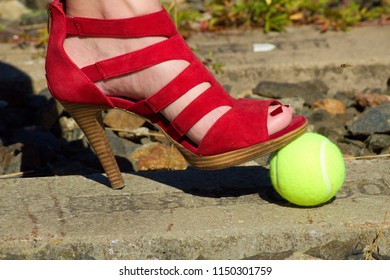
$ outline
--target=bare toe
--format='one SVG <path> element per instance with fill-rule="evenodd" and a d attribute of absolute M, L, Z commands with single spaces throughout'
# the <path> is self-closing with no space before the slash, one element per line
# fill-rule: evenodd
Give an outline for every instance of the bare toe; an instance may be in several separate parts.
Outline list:
<path fill-rule="evenodd" d="M 288 126 L 291 122 L 293 113 L 292 109 L 288 106 L 282 105 L 273 105 L 269 107 L 268 114 L 267 124 L 268 130 L 268 135 L 272 135 L 282 130 Z"/>

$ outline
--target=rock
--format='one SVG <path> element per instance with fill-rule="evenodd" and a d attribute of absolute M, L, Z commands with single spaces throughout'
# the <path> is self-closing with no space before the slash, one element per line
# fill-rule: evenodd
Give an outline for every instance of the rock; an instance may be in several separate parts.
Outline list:
<path fill-rule="evenodd" d="M 27 103 L 29 96 L 33 94 L 32 82 L 30 77 L 22 71 L 11 65 L 0 62 L 0 100 L 6 101 L 10 106 L 21 106 Z"/>
<path fill-rule="evenodd" d="M 22 161 L 22 150 L 23 146 L 20 142 L 16 144 L 11 145 L 4 147 L 6 146 L 0 146 L 0 174 L 7 174 L 16 173 L 21 171 Z"/>
<path fill-rule="evenodd" d="M 369 149 L 374 152 L 379 154 L 383 151 L 388 151 L 388 150 L 390 147 L 390 135 L 378 134 L 372 134 L 366 141 L 366 143 Z"/>
<path fill-rule="evenodd" d="M 171 147 L 157 142 L 144 145 L 132 153 L 130 159 L 133 164 L 133 168 L 137 171 L 156 170 L 166 169 L 171 170 L 185 170 L 187 167 L 187 162 L 181 154 L 174 146 Z"/>
<path fill-rule="evenodd" d="M 67 142 L 63 147 L 64 155 L 71 156 L 70 160 L 74 161 L 78 161 L 90 168 L 97 169 L 102 168 L 93 149 L 87 139 L 77 125 L 73 131 L 73 134 L 79 133 L 80 135 L 78 138 Z M 106 134 L 111 148 L 114 155 L 115 156 L 119 166 L 122 171 L 133 171 L 131 162 L 129 160 L 131 153 L 141 146 L 140 144 L 137 144 L 127 140 L 120 137 L 110 130 L 106 130 Z M 69 126 L 72 127 L 72 121 L 67 120 L 70 122 Z M 72 130 L 71 129 L 68 134 L 72 134 Z"/>
<path fill-rule="evenodd" d="M 357 140 L 347 139 L 349 138 L 343 138 L 342 140 L 341 138 L 337 144 L 341 151 L 343 155 L 345 155 L 348 157 L 354 157 L 365 156 L 374 155 L 374 153 L 369 151 L 366 147 L 365 143 L 361 141 Z"/>
<path fill-rule="evenodd" d="M 355 97 L 357 105 L 361 107 L 362 108 L 371 107 L 375 107 L 381 104 L 382 104 L 390 102 L 390 96 L 385 95 L 376 93 L 356 93 Z"/>
<path fill-rule="evenodd" d="M 386 134 L 390 133 L 390 103 L 386 103 L 378 106 L 374 108 L 370 108 L 368 109 L 355 119 L 347 123 L 348 130 L 352 135 L 359 136 L 368 136 L 375 133 Z"/>
<path fill-rule="evenodd" d="M 333 115 L 345 114 L 346 112 L 346 108 L 342 102 L 338 100 L 329 98 L 325 98 L 327 99 L 322 99 L 317 101 L 312 105 L 312 109 L 315 110 L 321 109 L 326 111 Z"/>
<path fill-rule="evenodd" d="M 37 119 L 36 123 L 43 128 L 49 130 L 56 124 L 64 110 L 64 109 L 60 103 L 53 98 L 50 98 L 46 104 L 42 107 L 40 109 L 37 113 Z"/>
<path fill-rule="evenodd" d="M 84 134 L 79 127 L 73 118 L 65 116 L 61 116 L 59 119 L 59 124 L 61 132 L 61 137 L 67 141 L 69 142 L 76 141 L 84 138 Z M 85 148 L 89 145 L 84 145 Z"/>
<path fill-rule="evenodd" d="M 293 97 L 299 97 L 305 100 L 305 104 L 310 106 L 317 100 L 325 98 L 327 93 L 329 89 L 321 80 L 312 80 L 299 83 L 283 83 L 267 81 L 260 82 L 253 90 L 253 93 L 265 97 L 278 99 L 282 98 Z"/>
<path fill-rule="evenodd" d="M 346 113 L 343 115 L 337 117 L 345 123 L 346 123 L 352 120 L 357 117 L 361 114 L 355 107 L 350 107 L 346 109 Z"/>
<path fill-rule="evenodd" d="M 16 143 L 5 147 L 0 145 L 0 174 L 14 174 L 27 171 L 34 171 L 42 167 L 42 158 L 38 150 L 34 146 L 30 145 L 25 145 L 21 143 Z"/>
<path fill-rule="evenodd" d="M 119 137 L 124 138 L 130 141 L 137 143 L 142 143 L 142 138 L 148 138 L 149 133 L 149 129 L 141 126 L 145 124 L 145 120 L 125 112 L 119 109 L 112 109 L 107 112 L 103 119 L 103 123 L 108 127 L 115 131 Z"/>
<path fill-rule="evenodd" d="M 9 20 L 17 20 L 23 15 L 29 12 L 30 10 L 24 5 L 19 1 L 15 0 L 5 0 L 1 1 L 0 2 L 0 17 Z"/>
<path fill-rule="evenodd" d="M 137 149 L 142 145 L 138 144 L 137 144 L 117 136 L 113 131 L 107 130 L 106 129 L 106 133 L 110 143 L 110 145 L 114 154 L 114 155 L 119 156 L 123 158 L 127 158 Z"/>
<path fill-rule="evenodd" d="M 286 98 L 280 98 L 282 99 L 278 100 L 284 104 L 288 105 L 293 109 L 295 114 L 302 115 L 306 115 L 307 113 L 307 108 L 304 107 L 305 100 L 303 98 L 299 97 L 290 97 Z"/>
<path fill-rule="evenodd" d="M 146 122 L 142 119 L 138 117 L 136 117 L 124 111 L 117 109 L 112 109 L 107 112 L 103 119 L 103 123 L 107 126 L 111 128 L 124 130 L 131 131 L 140 127 Z"/>
<path fill-rule="evenodd" d="M 333 97 L 333 98 L 338 100 L 343 103 L 346 108 L 348 108 L 355 105 L 356 103 L 355 96 L 355 92 L 337 92 Z"/>
<path fill-rule="evenodd" d="M 88 174 L 97 170 L 100 172 L 104 172 L 95 153 L 94 152 L 88 141 L 77 125 L 74 124 L 72 119 L 68 119 L 69 134 L 79 134 L 78 138 L 70 141 L 65 142 L 62 146 L 62 157 L 58 157 L 55 162 L 50 164 L 55 167 L 56 175 L 59 171 L 63 174 L 71 172 L 76 169 L 69 166 L 68 167 L 64 166 L 61 169 L 61 163 L 68 165 L 73 165 L 77 162 L 80 168 L 79 173 Z M 106 130 L 106 134 L 113 153 L 122 172 L 129 172 L 133 171 L 132 164 L 128 159 L 133 151 L 141 146 L 119 137 L 111 130 Z"/>
<path fill-rule="evenodd" d="M 388 78 L 387 83 L 387 87 L 384 92 L 384 94 L 389 95 L 390 95 L 390 78 Z"/>
<path fill-rule="evenodd" d="M 118 132 L 118 136 L 119 136 L 128 140 L 131 141 L 144 144 L 145 143 L 150 142 L 150 137 L 148 137 L 152 134 L 150 131 L 147 127 L 139 127 L 132 130 L 127 131 L 129 132 L 123 131 Z"/>
<path fill-rule="evenodd" d="M 346 131 L 344 122 L 341 121 L 337 118 L 326 111 L 321 109 L 318 109 L 308 116 L 308 120 L 310 124 L 314 127 L 312 130 L 323 135 L 327 137 L 334 142 L 336 142 L 345 135 Z"/>

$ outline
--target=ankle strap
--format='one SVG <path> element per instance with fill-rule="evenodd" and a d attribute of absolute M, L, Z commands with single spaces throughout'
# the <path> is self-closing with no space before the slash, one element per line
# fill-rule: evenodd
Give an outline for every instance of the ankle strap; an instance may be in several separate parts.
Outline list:
<path fill-rule="evenodd" d="M 97 37 L 109 37 L 122 38 L 137 37 L 156 36 L 171 37 L 177 34 L 176 28 L 172 22 L 169 15 L 163 7 L 161 11 L 142 16 L 123 19 L 107 19 L 85 18 L 80 17 L 66 18 L 66 34 L 71 35 Z"/>

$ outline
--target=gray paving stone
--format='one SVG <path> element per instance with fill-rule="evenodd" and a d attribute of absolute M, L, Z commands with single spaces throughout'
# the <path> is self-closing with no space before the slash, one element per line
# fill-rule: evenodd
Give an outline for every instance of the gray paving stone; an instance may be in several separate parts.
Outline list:
<path fill-rule="evenodd" d="M 99 174 L 89 177 L 76 176 L 0 180 L 0 259 L 287 259 L 302 258 L 302 254 L 308 258 L 335 259 L 362 258 L 363 249 L 370 245 L 381 228 L 383 234 L 378 238 L 379 258 L 390 257 L 389 220 L 384 223 L 385 215 L 390 209 L 390 190 L 389 159 L 373 160 L 347 161 L 347 180 L 334 201 L 324 206 L 312 208 L 299 208 L 289 204 L 279 198 L 272 189 L 266 168 L 250 166 L 216 171 L 200 171 L 191 169 L 184 171 L 166 171 L 124 174 L 127 187 L 119 192 L 106 187 L 107 180 Z"/>

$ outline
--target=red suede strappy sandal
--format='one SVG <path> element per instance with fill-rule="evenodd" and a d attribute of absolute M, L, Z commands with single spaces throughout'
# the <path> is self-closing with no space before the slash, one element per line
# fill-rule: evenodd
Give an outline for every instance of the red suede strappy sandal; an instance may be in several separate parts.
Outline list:
<path fill-rule="evenodd" d="M 303 116 L 294 116 L 289 126 L 275 134 L 269 136 L 267 130 L 267 121 L 268 109 L 271 104 L 281 104 L 274 100 L 260 101 L 245 99 L 236 100 L 227 93 L 192 52 L 176 29 L 165 9 L 148 15 L 125 19 L 111 19 L 71 18 L 66 16 L 62 1 L 56 0 L 50 3 L 50 33 L 46 63 L 46 72 L 48 87 L 54 98 L 61 102 L 78 124 L 88 139 L 105 171 L 113 189 L 124 188 L 124 182 L 110 146 L 101 121 L 101 112 L 106 109 L 119 108 L 148 121 L 160 129 L 179 150 L 192 166 L 203 169 L 218 169 L 237 165 L 275 151 L 306 132 L 307 122 Z M 140 101 L 134 101 L 118 97 L 107 96 L 93 83 L 132 73 L 169 60 L 186 60 L 190 65 L 158 92 L 151 97 Z M 168 39 L 140 50 L 111 58 L 82 68 L 77 67 L 64 50 L 63 44 L 66 36 L 129 38 L 152 36 L 162 36 Z M 199 145 L 195 145 L 186 135 L 193 125 L 209 112 L 221 106 L 232 107 L 209 130 Z M 210 87 L 182 111 L 171 123 L 159 112 L 194 87 L 205 82 L 210 83 Z"/>

